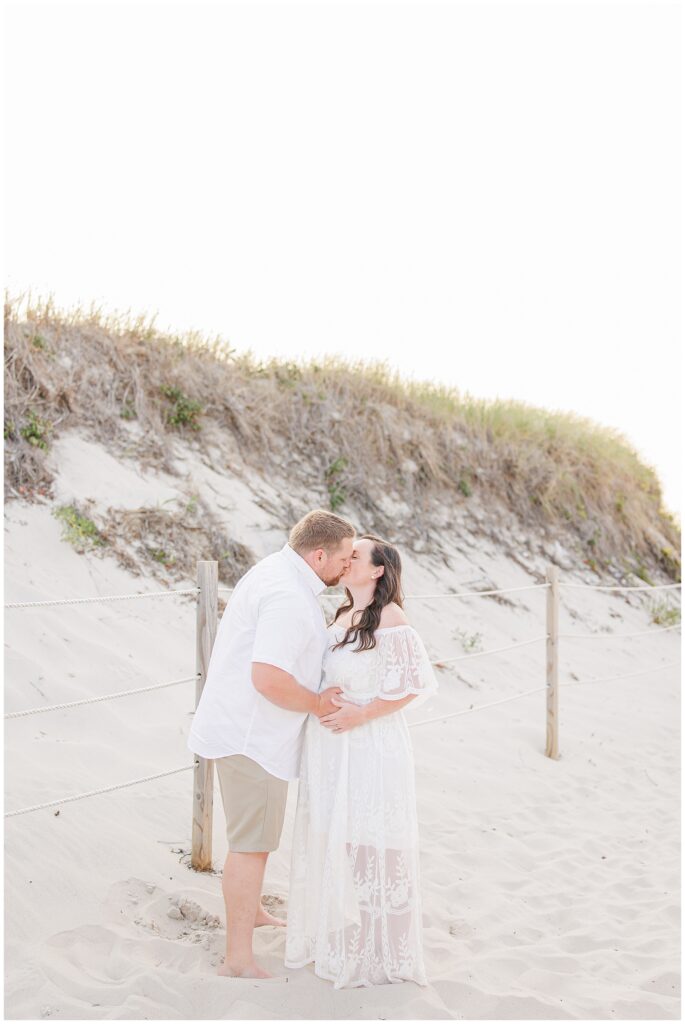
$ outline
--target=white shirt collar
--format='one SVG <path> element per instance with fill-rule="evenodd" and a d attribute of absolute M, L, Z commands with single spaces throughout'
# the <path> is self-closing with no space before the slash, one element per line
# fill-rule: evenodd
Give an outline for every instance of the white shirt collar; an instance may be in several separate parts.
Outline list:
<path fill-rule="evenodd" d="M 282 552 L 304 577 L 308 585 L 316 596 L 323 591 L 327 585 L 315 572 L 299 553 L 294 550 L 287 542 L 282 549 Z"/>

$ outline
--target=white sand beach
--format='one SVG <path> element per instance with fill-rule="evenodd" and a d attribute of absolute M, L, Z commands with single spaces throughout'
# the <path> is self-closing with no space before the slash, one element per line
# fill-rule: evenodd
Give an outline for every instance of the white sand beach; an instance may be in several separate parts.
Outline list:
<path fill-rule="evenodd" d="M 12 1019 L 680 1019 L 680 673 L 677 666 L 680 630 L 622 640 L 619 635 L 651 628 L 646 597 L 570 588 L 560 595 L 560 631 L 597 634 L 597 639 L 561 640 L 560 679 L 589 683 L 560 688 L 560 759 L 545 757 L 545 692 L 424 726 L 420 721 L 512 696 L 545 683 L 545 641 L 437 669 L 440 693 L 413 715 L 408 711 L 416 760 L 428 988 L 410 983 L 337 991 L 307 968 L 288 971 L 283 965 L 284 933 L 268 926 L 255 932 L 256 958 L 278 978 L 261 982 L 216 976 L 225 943 L 220 873 L 226 851 L 223 812 L 216 786 L 212 874 L 189 869 L 192 771 L 5 819 L 5 1017 Z M 195 673 L 195 599 L 174 597 L 5 611 L 5 713 L 159 683 Z M 193 681 L 150 693 L 5 722 L 5 812 L 191 764 L 186 738 L 194 706 Z M 51 458 L 59 469 L 55 503 L 10 502 L 5 515 L 5 602 L 161 591 L 159 581 L 133 576 L 109 557 L 73 550 L 51 512 L 53 504 L 92 498 L 94 510 L 160 503 L 179 493 L 180 478 L 141 471 L 74 433 L 57 438 Z M 453 525 L 442 556 L 402 549 L 405 592 L 414 595 L 535 585 L 550 558 L 517 529 L 504 547 L 483 530 L 475 534 L 448 509 Z M 545 633 L 545 589 L 492 598 L 407 600 L 406 612 L 435 660 L 465 654 L 460 636 L 483 651 L 520 642 Z M 187 480 L 230 524 L 230 535 L 262 557 L 286 542 L 284 529 L 265 508 L 279 504 L 288 482 L 236 476 L 221 465 L 213 468 L 187 458 Z M 297 791 L 291 784 L 282 845 L 269 859 L 264 890 L 275 914 L 287 912 L 290 839 Z M 567 582 L 598 583 L 598 577 L 569 560 L 559 576 Z M 643 670 L 647 674 L 594 684 L 590 681 Z M 191 577 L 172 588 L 195 586 Z"/>

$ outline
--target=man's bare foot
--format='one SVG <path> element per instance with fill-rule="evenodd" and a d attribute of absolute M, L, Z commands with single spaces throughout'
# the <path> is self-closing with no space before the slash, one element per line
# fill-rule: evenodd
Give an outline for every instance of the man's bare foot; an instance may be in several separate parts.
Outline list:
<path fill-rule="evenodd" d="M 274 977 L 270 973 L 260 967 L 254 962 L 250 964 L 240 966 L 240 965 L 233 966 L 229 965 L 225 962 L 217 969 L 217 974 L 222 976 L 246 978 L 261 978 L 265 979 Z"/>
<path fill-rule="evenodd" d="M 276 917 L 266 910 L 263 905 L 260 905 L 256 916 L 254 928 L 266 925 L 282 926 L 286 926 L 286 921 L 284 918 Z"/>

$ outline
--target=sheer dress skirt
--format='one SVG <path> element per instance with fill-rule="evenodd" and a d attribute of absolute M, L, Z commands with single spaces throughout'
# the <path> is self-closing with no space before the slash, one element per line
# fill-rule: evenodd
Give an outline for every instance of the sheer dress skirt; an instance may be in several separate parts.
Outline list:
<path fill-rule="evenodd" d="M 297 808 L 294 825 L 287 926 L 285 965 L 294 968 L 313 963 L 316 975 L 334 982 L 334 988 L 365 986 L 410 980 L 427 985 L 422 949 L 419 850 L 413 750 L 404 714 L 401 710 L 339 734 L 333 733 L 311 715 L 307 720 L 300 772 Z"/>

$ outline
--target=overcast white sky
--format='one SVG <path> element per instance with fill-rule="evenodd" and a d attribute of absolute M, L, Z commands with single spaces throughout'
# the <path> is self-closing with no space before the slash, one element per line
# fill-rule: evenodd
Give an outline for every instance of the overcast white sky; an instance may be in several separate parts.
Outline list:
<path fill-rule="evenodd" d="M 10 292 L 52 293 L 60 305 L 101 302 L 105 308 L 157 314 L 157 326 L 220 333 L 237 348 L 290 357 L 331 352 L 387 360 L 408 376 L 441 381 L 475 396 L 513 398 L 554 409 L 572 410 L 620 430 L 660 475 L 668 509 L 681 513 L 681 411 L 681 7 L 679 3 L 446 3 L 200 4 L 23 3 L 6 6 L 6 280 Z"/>

